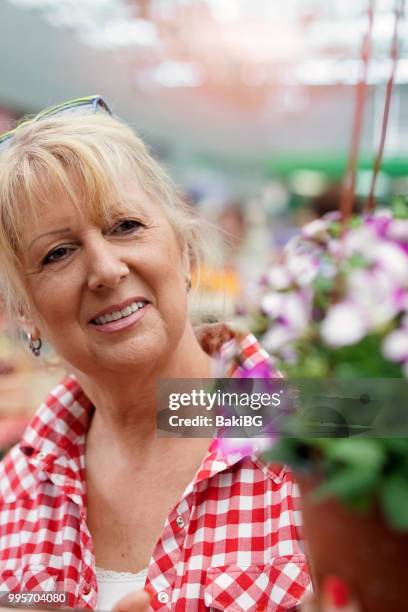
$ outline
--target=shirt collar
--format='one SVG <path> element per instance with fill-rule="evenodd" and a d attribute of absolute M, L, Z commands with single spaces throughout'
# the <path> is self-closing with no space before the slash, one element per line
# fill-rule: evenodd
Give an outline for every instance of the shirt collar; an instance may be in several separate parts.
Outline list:
<path fill-rule="evenodd" d="M 92 404 L 84 393 L 75 377 L 72 375 L 65 378 L 49 395 L 36 414 L 27 428 L 19 445 L 22 452 L 28 457 L 34 468 L 47 471 L 53 464 L 55 470 L 59 465 L 66 477 L 67 458 L 72 458 L 75 454 L 79 460 L 84 448 L 86 435 L 93 410 Z M 233 339 L 219 346 L 214 346 L 214 351 L 220 355 L 224 370 L 224 376 L 241 377 L 257 377 L 260 367 L 267 367 L 270 376 L 278 375 L 272 365 L 268 354 L 252 334 L 244 333 L 235 333 Z M 218 473 L 232 466 L 250 454 L 239 449 L 226 450 L 215 438 L 209 444 L 209 449 L 196 475 L 195 484 Z M 281 474 L 282 466 L 274 466 L 271 473 L 278 478 Z M 68 482 L 69 488 L 72 488 L 73 482 Z"/>
<path fill-rule="evenodd" d="M 58 386 L 52 390 L 35 415 L 33 419 L 24 432 L 20 445 L 22 452 L 30 457 L 35 455 L 46 456 L 59 456 L 63 454 L 67 454 L 73 445 L 78 445 L 85 437 L 93 410 L 92 404 L 84 393 L 75 377 L 71 375 L 64 378 Z"/>

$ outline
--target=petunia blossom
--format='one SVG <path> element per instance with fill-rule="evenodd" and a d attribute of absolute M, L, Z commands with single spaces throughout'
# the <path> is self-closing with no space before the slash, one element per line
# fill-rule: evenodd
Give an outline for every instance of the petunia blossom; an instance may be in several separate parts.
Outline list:
<path fill-rule="evenodd" d="M 408 329 L 397 329 L 390 333 L 384 340 L 382 347 L 382 351 L 385 357 L 389 360 L 399 362 L 408 360 Z"/>
<path fill-rule="evenodd" d="M 388 274 L 382 269 L 377 267 L 369 269 L 359 269 L 355 270 L 348 276 L 347 283 L 348 284 L 347 293 L 350 300 L 364 313 L 368 328 L 373 329 L 393 319 L 400 311 L 403 298 L 398 291 L 400 286 L 392 276 Z"/>
<path fill-rule="evenodd" d="M 276 264 L 270 270 L 267 275 L 267 280 L 269 281 L 269 285 L 271 289 L 280 290 L 287 289 L 291 285 L 292 281 L 292 277 L 289 271 L 285 266 Z"/>
<path fill-rule="evenodd" d="M 366 322 L 362 313 L 352 302 L 342 302 L 334 305 L 330 307 L 326 316 L 321 325 L 321 335 L 323 339 L 329 346 L 338 347 L 352 345 L 358 342 L 365 336 L 367 329 Z"/>
<path fill-rule="evenodd" d="M 373 254 L 373 258 L 377 265 L 381 267 L 385 272 L 393 277 L 397 282 L 408 284 L 408 257 L 401 248 L 394 244 L 384 242 L 379 244 L 378 244 Z"/>

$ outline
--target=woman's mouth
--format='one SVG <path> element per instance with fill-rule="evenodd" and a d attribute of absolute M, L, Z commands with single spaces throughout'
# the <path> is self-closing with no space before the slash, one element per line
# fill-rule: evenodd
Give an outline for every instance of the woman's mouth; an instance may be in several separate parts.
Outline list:
<path fill-rule="evenodd" d="M 135 301 L 120 310 L 115 310 L 109 313 L 107 313 L 92 320 L 90 322 L 98 331 L 105 332 L 112 332 L 127 328 L 132 325 L 143 316 L 145 307 L 150 303 L 146 301 Z"/>

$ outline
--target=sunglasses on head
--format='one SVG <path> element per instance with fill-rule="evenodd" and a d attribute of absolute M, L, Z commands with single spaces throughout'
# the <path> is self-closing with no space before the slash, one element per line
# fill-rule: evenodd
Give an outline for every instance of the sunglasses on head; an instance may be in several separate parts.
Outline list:
<path fill-rule="evenodd" d="M 36 115 L 32 118 L 22 122 L 15 128 L 0 135 L 0 152 L 6 148 L 16 132 L 20 127 L 55 115 L 80 115 L 102 111 L 112 115 L 112 113 L 109 107 L 100 95 L 95 95 L 68 101 L 52 107 L 47 108 Z"/>

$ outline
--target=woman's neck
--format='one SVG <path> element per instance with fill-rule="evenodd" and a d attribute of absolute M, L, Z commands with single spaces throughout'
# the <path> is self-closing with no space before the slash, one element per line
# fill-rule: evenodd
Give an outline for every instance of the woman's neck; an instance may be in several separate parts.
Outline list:
<path fill-rule="evenodd" d="M 134 453 L 135 445 L 142 450 L 156 438 L 157 383 L 159 379 L 198 378 L 207 378 L 212 376 L 213 361 L 209 355 L 203 351 L 189 325 L 178 345 L 162 367 L 155 369 L 149 363 L 142 368 L 139 363 L 130 377 L 128 373 L 123 376 L 117 373 L 102 376 L 97 378 L 88 376 L 80 371 L 75 373 L 83 390 L 95 407 L 95 411 L 87 436 L 97 440 L 102 444 L 104 440 L 111 445 L 117 445 Z"/>

